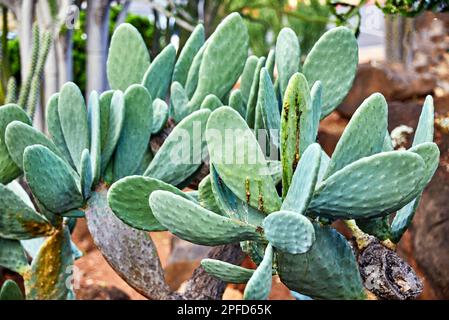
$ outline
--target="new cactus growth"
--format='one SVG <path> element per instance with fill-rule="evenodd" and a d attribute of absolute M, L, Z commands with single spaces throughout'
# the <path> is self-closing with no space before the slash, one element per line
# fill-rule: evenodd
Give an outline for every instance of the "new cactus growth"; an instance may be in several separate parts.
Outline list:
<path fill-rule="evenodd" d="M 379 93 L 366 98 L 348 125 L 330 159 L 316 142 L 319 121 L 335 109 L 350 89 L 357 65 L 357 46 L 353 34 L 346 28 L 336 28 L 322 36 L 300 67 L 298 39 L 291 29 L 281 31 L 276 45 L 267 58 L 248 56 L 248 33 L 240 16 L 233 12 L 206 41 L 202 25 L 197 27 L 177 58 L 174 46 L 168 46 L 151 62 L 143 39 L 134 27 L 125 23 L 117 28 L 111 40 L 106 68 L 111 90 L 100 94 L 92 91 L 86 103 L 76 84 L 68 83 L 48 101 L 46 118 L 50 138 L 32 128 L 30 117 L 18 105 L 8 104 L 0 109 L 0 264 L 24 275 L 27 299 L 61 299 L 74 297 L 65 285 L 70 267 L 77 255 L 70 240 L 68 222 L 84 216 L 96 244 L 115 271 L 140 293 L 152 299 L 219 298 L 224 290 L 224 282 L 247 283 L 244 299 L 266 299 L 270 292 L 272 275 L 277 274 L 290 289 L 314 298 L 331 299 L 365 299 L 369 290 L 379 297 L 398 297 L 378 289 L 364 286 L 369 255 L 386 249 L 376 237 L 375 223 L 397 212 L 392 224 L 387 224 L 386 238 L 396 243 L 410 224 L 421 194 L 436 169 L 440 152 L 433 141 L 433 107 L 431 97 L 424 105 L 413 147 L 406 151 L 394 151 L 388 147 L 387 104 Z M 166 231 L 194 243 L 243 250 L 259 266 L 254 271 L 233 264 L 239 262 L 218 249 L 205 259 L 183 293 L 171 292 L 163 278 L 163 272 L 153 243 L 146 231 Z M 338 219 L 346 221 L 357 241 L 357 250 L 328 223 Z M 208 166 L 210 172 L 201 181 L 197 195 L 182 190 Z M 416 281 L 415 286 L 396 288 L 403 298 L 414 297 L 420 291 Z M 30 253 L 26 242 L 46 237 L 38 252 Z M 0 297 L 18 297 L 13 284 L 7 283 L 1 292 Z M 251 129 L 265 129 L 261 135 L 267 139 L 258 140 Z M 31 189 L 32 199 L 17 182 L 16 178 Z M 25 250 L 32 256 L 31 266 L 25 256 Z M 154 146 L 161 136 L 165 142 Z M 240 77 L 240 89 L 234 87 Z"/>

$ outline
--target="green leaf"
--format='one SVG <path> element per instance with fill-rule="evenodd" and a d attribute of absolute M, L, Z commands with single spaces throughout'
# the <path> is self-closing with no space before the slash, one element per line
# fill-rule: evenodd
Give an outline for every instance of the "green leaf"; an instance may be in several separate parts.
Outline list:
<path fill-rule="evenodd" d="M 247 104 L 246 109 L 246 121 L 251 129 L 256 127 L 256 111 L 259 89 L 259 84 L 260 72 L 262 68 L 265 64 L 265 57 L 261 57 L 258 61 L 253 75 L 253 79 Z"/>
<path fill-rule="evenodd" d="M 125 117 L 119 140 L 116 149 L 114 157 L 114 178 L 117 180 L 123 177 L 131 175 L 137 170 L 147 148 L 150 139 L 152 127 L 152 98 L 146 89 L 140 85 L 132 85 L 127 90 L 124 97 L 125 101 Z"/>
<path fill-rule="evenodd" d="M 278 73 L 280 89 L 281 96 L 283 96 L 286 90 L 291 77 L 297 72 L 299 71 L 300 55 L 300 48 L 298 38 L 296 34 L 292 29 L 288 28 L 283 28 L 280 32 L 277 38 L 276 45 L 275 61 L 276 63 Z"/>
<path fill-rule="evenodd" d="M 79 172 L 81 156 L 84 149 L 90 149 L 89 132 L 87 117 L 87 111 L 83 96 L 79 88 L 73 82 L 68 82 L 63 86 L 58 99 L 58 108 L 62 131 L 73 162 Z"/>
<path fill-rule="evenodd" d="M 251 277 L 247 284 L 245 288 L 244 295 L 244 300 L 264 300 L 268 299 L 269 294 L 271 290 L 272 282 L 272 274 L 273 252 L 273 248 L 269 243 L 265 250 L 264 258 Z"/>
<path fill-rule="evenodd" d="M 281 280 L 290 290 L 296 291 L 316 299 L 366 299 L 365 291 L 353 251 L 346 239 L 332 228 L 327 226 L 322 227 L 314 222 L 315 234 L 316 239 L 308 253 L 294 255 L 282 252 L 278 252 L 277 257 L 278 272 Z"/>
<path fill-rule="evenodd" d="M 242 117 L 246 117 L 246 105 L 243 99 L 244 99 L 242 93 L 240 89 L 236 89 L 231 92 L 229 99 L 229 106 L 238 112 Z"/>
<path fill-rule="evenodd" d="M 211 111 L 213 111 L 218 108 L 222 106 L 223 106 L 223 104 L 219 98 L 212 94 L 206 96 L 201 104 L 200 109 L 208 109 Z"/>
<path fill-rule="evenodd" d="M 117 28 L 112 35 L 107 62 L 107 75 L 109 83 L 112 89 L 124 91 L 133 84 L 141 83 L 144 75 L 150 64 L 150 57 L 144 41 L 138 30 L 130 24 L 124 23 Z"/>
<path fill-rule="evenodd" d="M 385 98 L 380 93 L 376 93 L 368 97 L 356 111 L 345 129 L 333 153 L 325 178 L 330 176 L 347 165 L 359 159 L 381 152 L 384 144 L 385 134 L 387 131 L 387 121 L 388 107 Z"/>
<path fill-rule="evenodd" d="M 345 97 L 351 88 L 355 76 L 358 63 L 358 47 L 356 39 L 352 31 L 345 27 L 337 27 L 326 32 L 315 44 L 309 53 L 303 65 L 303 72 L 311 87 L 318 79 L 323 85 L 322 109 L 321 118 L 323 118 L 330 114 L 341 102 Z"/>
<path fill-rule="evenodd" d="M 246 106 L 248 102 L 251 89 L 253 82 L 254 76 L 259 59 L 255 56 L 251 54 L 246 60 L 243 71 L 241 77 L 240 84 L 240 88 L 243 99 L 245 106 Z"/>
<path fill-rule="evenodd" d="M 152 134 L 156 134 L 163 130 L 168 120 L 169 116 L 169 110 L 167 105 L 166 102 L 160 99 L 155 99 L 152 106 L 153 110 Z"/>
<path fill-rule="evenodd" d="M 116 148 L 118 142 L 120 138 L 123 128 L 125 120 L 125 101 L 123 93 L 120 91 L 115 91 L 111 99 L 110 108 L 108 112 L 108 124 L 105 143 L 102 147 L 101 158 L 101 172 L 104 173 L 108 164 L 109 164 L 112 156 Z M 104 109 L 100 110 L 103 114 Z"/>
<path fill-rule="evenodd" d="M 24 297 L 21 290 L 17 284 L 17 283 L 12 280 L 6 280 L 1 288 L 0 293 L 0 301 L 3 300 L 24 300 Z"/>
<path fill-rule="evenodd" d="M 403 207 L 421 192 L 421 181 L 425 174 L 425 163 L 419 155 L 406 151 L 386 152 L 363 158 L 348 165 L 320 183 L 317 188 L 309 207 L 309 211 L 322 217 L 350 219 L 379 217 L 389 214 Z"/>
<path fill-rule="evenodd" d="M 143 175 L 155 178 L 176 186 L 180 184 L 193 174 L 201 165 L 205 147 L 204 132 L 206 128 L 206 123 L 211 113 L 209 110 L 198 110 L 182 120 L 173 130 L 166 139 Z"/>
<path fill-rule="evenodd" d="M 28 300 L 64 300 L 67 296 L 69 289 L 66 282 L 73 272 L 70 267 L 73 265 L 73 259 L 70 238 L 70 234 L 67 228 L 56 231 L 53 235 L 47 238 L 34 259 L 28 274 L 24 276 L 25 282 L 25 286 Z"/>
<path fill-rule="evenodd" d="M 24 273 L 28 267 L 28 260 L 24 250 L 19 241 L 0 238 L 0 266 L 4 267 L 20 274 Z"/>
<path fill-rule="evenodd" d="M 91 158 L 88 150 L 86 149 L 85 149 L 82 154 L 81 160 L 80 175 L 80 183 L 82 194 L 84 199 L 86 199 L 90 196 L 93 182 L 93 172 Z"/>
<path fill-rule="evenodd" d="M 206 133 L 206 138 L 208 146 L 211 164 L 213 164 L 219 175 L 232 192 L 240 199 L 247 202 L 251 206 L 263 212 L 268 213 L 276 211 L 280 208 L 281 202 L 278 196 L 274 183 L 272 179 L 264 156 L 253 133 L 249 128 L 245 121 L 236 111 L 229 107 L 221 107 L 212 113 L 207 124 Z M 227 141 L 232 143 L 225 142 L 225 136 Z"/>
<path fill-rule="evenodd" d="M 176 63 L 173 72 L 173 82 L 175 81 L 179 82 L 183 87 L 186 83 L 189 69 L 192 64 L 194 58 L 204 43 L 205 39 L 205 32 L 203 24 L 198 24 L 195 28 L 189 37 L 184 45 Z"/>
<path fill-rule="evenodd" d="M 231 13 L 218 25 L 215 31 L 207 41 L 207 45 L 204 51 L 199 70 L 198 84 L 189 104 L 195 108 L 194 110 L 198 109 L 204 98 L 209 94 L 214 94 L 221 100 L 232 88 L 243 70 L 248 51 L 249 38 L 246 26 L 243 20 L 238 13 Z"/>
<path fill-rule="evenodd" d="M 159 98 L 162 99 L 166 99 L 167 91 L 170 85 L 174 66 L 176 58 L 176 50 L 172 43 L 170 44 L 162 50 L 150 65 L 143 78 L 142 85 L 145 86 L 148 91 L 153 99 Z"/>
<path fill-rule="evenodd" d="M 423 106 L 422 110 L 416 130 L 415 135 L 413 142 L 413 146 L 416 146 L 422 143 L 427 142 L 432 142 L 434 134 L 434 110 L 433 99 L 431 95 L 427 96 Z"/>
<path fill-rule="evenodd" d="M 259 88 L 258 99 L 257 103 L 262 114 L 263 124 L 265 129 L 266 129 L 270 139 L 270 142 L 279 148 L 280 144 L 279 139 L 280 122 L 281 116 L 279 110 L 278 103 L 272 82 L 268 73 L 267 69 L 263 67 L 260 72 Z"/>
<path fill-rule="evenodd" d="M 50 140 L 43 134 L 31 126 L 22 122 L 18 121 L 13 121 L 7 126 L 5 134 L 5 141 L 9 152 L 11 157 L 18 167 L 23 168 L 23 155 L 24 151 L 28 146 L 37 145 L 42 145 L 48 148 L 53 152 L 59 156 L 61 156 L 58 148 L 54 144 L 51 140 Z"/>
<path fill-rule="evenodd" d="M 281 210 L 287 210 L 296 212 L 300 214 L 305 214 L 313 195 L 317 181 L 320 166 L 322 149 L 319 144 L 315 143 L 308 147 L 301 158 L 293 176 L 291 185 L 281 207 Z"/>
<path fill-rule="evenodd" d="M 108 193 L 108 203 L 115 215 L 127 224 L 135 228 L 147 231 L 162 231 L 167 230 L 157 220 L 154 216 L 148 202 L 149 197 L 153 191 L 160 190 L 168 191 L 190 200 L 191 198 L 175 187 L 156 179 L 140 176 L 131 176 L 121 179 L 112 185 Z"/>
<path fill-rule="evenodd" d="M 173 82 L 171 86 L 171 100 L 170 100 L 172 107 L 172 111 L 173 117 L 176 123 L 178 123 L 191 113 L 187 106 L 189 101 L 186 92 L 182 86 L 179 82 Z"/>
<path fill-rule="evenodd" d="M 54 93 L 50 98 L 47 104 L 46 109 L 46 121 L 47 129 L 52 140 L 64 158 L 71 166 L 75 168 L 74 164 L 73 162 L 63 134 L 60 120 L 58 107 L 59 101 L 59 93 Z"/>
<path fill-rule="evenodd" d="M 285 198 L 291 183 L 294 172 L 302 153 L 307 146 L 305 140 L 306 134 L 304 134 L 308 129 L 309 124 L 304 117 L 305 112 L 310 112 L 311 106 L 311 98 L 307 81 L 303 75 L 299 73 L 295 73 L 290 79 L 285 93 L 281 118 L 281 159 L 283 170 L 283 178 L 282 182 L 283 188 L 283 197 Z"/>
<path fill-rule="evenodd" d="M 25 111 L 18 106 L 14 104 L 8 104 L 0 107 L 0 183 L 6 184 L 18 177 L 21 173 L 20 169 L 11 158 L 7 149 L 5 141 L 5 132 L 8 124 L 16 120 L 31 125 L 31 121 Z"/>
<path fill-rule="evenodd" d="M 5 186 L 0 184 L 0 237 L 8 239 L 19 240 L 28 239 L 49 234 L 53 229 L 49 222 L 22 200 L 20 196 L 10 189 Z"/>
<path fill-rule="evenodd" d="M 234 283 L 247 283 L 248 281 L 254 273 L 255 270 L 245 268 L 222 261 L 213 259 L 204 259 L 201 261 L 201 265 L 206 272 L 214 277 L 219 279 L 225 282 Z"/>
<path fill-rule="evenodd" d="M 424 142 L 409 149 L 410 152 L 413 152 L 421 156 L 425 163 L 425 170 L 423 178 L 418 188 L 421 192 L 418 196 L 396 213 L 391 225 L 391 240 L 396 243 L 399 242 L 402 236 L 410 225 L 414 216 L 416 210 L 419 204 L 422 192 L 426 186 L 431 180 L 439 164 L 440 153 L 437 144 L 430 142 Z"/>
<path fill-rule="evenodd" d="M 271 214 L 264 219 L 263 224 L 266 239 L 277 249 L 292 254 L 298 254 L 307 252 L 310 248 L 315 240 L 315 234 L 313 225 L 308 218 L 296 212 L 283 210 Z"/>
<path fill-rule="evenodd" d="M 88 108 L 88 123 L 90 131 L 90 154 L 92 177 L 92 184 L 96 185 L 98 183 L 101 173 L 101 131 L 101 124 L 100 105 L 98 93 L 96 91 L 92 91 L 89 97 Z"/>
<path fill-rule="evenodd" d="M 198 186 L 199 198 L 199 202 L 201 206 L 209 210 L 218 214 L 221 214 L 221 210 L 216 201 L 212 187 L 212 183 L 210 175 L 206 175 L 203 179 Z"/>
<path fill-rule="evenodd" d="M 214 213 L 191 201 L 167 191 L 154 191 L 150 197 L 150 206 L 156 219 L 171 232 L 182 239 L 198 244 L 212 246 L 232 243 L 245 240 L 259 240 L 261 236 L 256 227 L 237 220 L 227 218 Z"/>
<path fill-rule="evenodd" d="M 77 176 L 73 169 L 60 158 L 46 147 L 38 145 L 34 145 L 26 148 L 24 154 L 24 169 L 27 182 L 33 193 L 42 204 L 49 210 L 55 213 L 63 212 L 78 208 L 83 206 L 83 198 L 80 191 Z"/>

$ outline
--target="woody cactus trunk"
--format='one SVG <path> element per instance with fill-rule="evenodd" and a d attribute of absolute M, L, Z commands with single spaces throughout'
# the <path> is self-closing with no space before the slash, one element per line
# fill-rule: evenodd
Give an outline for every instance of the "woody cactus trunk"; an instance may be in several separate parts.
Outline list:
<path fill-rule="evenodd" d="M 152 62 L 140 34 L 132 25 L 124 24 L 117 28 L 111 40 L 107 65 L 107 73 L 111 90 L 100 94 L 92 91 L 86 104 L 80 90 L 72 83 L 68 83 L 48 101 L 46 119 L 50 138 L 34 129 L 28 116 L 18 105 L 11 104 L 0 107 L 0 264 L 18 272 L 25 278 L 26 299 L 60 299 L 75 298 L 70 285 L 70 267 L 80 254 L 70 239 L 70 228 L 75 220 L 84 218 L 97 246 L 115 271 L 132 287 L 149 299 L 220 299 L 227 282 L 246 283 L 244 299 L 266 299 L 270 291 L 272 275 L 277 274 L 289 289 L 316 299 L 415 298 L 423 288 L 412 269 L 396 255 L 393 249 L 411 222 L 422 192 L 438 165 L 439 151 L 433 141 L 433 106 L 431 96 L 426 100 L 412 149 L 394 152 L 387 128 L 388 107 L 382 95 L 375 94 L 367 98 L 350 122 L 330 159 L 316 142 L 319 122 L 336 108 L 351 87 L 358 61 L 357 43 L 351 31 L 343 27 L 333 29 L 324 34 L 301 64 L 298 37 L 290 28 L 283 29 L 278 36 L 276 47 L 265 57 L 248 56 L 248 32 L 239 14 L 233 13 L 224 20 L 206 41 L 202 25 L 197 26 L 179 55 L 170 44 Z M 192 243 L 215 246 L 188 282 L 183 292 L 172 292 L 165 282 L 157 251 L 148 233 L 167 230 Z M 330 225 L 335 220 L 343 220 L 351 231 L 354 239 L 347 240 Z M 244 251 L 258 266 L 256 271 L 239 267 Z M 18 297 L 15 285 L 8 282 L 1 294 L 1 298 Z M 201 180 L 197 191 L 182 191 L 194 179 Z M 30 266 L 25 251 L 32 259 Z M 204 177 L 204 167 L 210 170 Z"/>

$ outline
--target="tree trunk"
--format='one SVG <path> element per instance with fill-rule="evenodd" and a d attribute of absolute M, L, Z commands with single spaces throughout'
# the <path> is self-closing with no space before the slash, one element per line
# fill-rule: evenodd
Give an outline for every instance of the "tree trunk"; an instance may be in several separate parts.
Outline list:
<path fill-rule="evenodd" d="M 110 0 L 88 0 L 87 17 L 87 82 L 87 94 L 93 90 L 101 92 L 105 91 L 108 87 L 106 72 L 106 65 L 109 29 L 109 24 Z"/>
<path fill-rule="evenodd" d="M 414 19 L 400 16 L 386 16 L 385 19 L 385 53 L 387 62 L 400 63 L 404 64 L 407 67 L 411 66 L 413 58 L 413 39 Z"/>

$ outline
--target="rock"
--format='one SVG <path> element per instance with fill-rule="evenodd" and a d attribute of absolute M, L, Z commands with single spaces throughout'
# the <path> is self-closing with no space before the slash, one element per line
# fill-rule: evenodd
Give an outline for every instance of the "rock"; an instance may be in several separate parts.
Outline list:
<path fill-rule="evenodd" d="M 337 112 L 330 113 L 330 115 L 320 122 L 319 132 L 318 133 L 318 140 L 324 151 L 329 155 L 331 155 L 347 124 L 348 120 L 344 118 Z"/>
<path fill-rule="evenodd" d="M 365 99 L 375 92 L 379 92 L 383 94 L 388 101 L 403 101 L 417 97 L 422 97 L 433 92 L 436 81 L 432 76 L 426 75 L 422 75 L 413 71 L 407 70 L 400 64 L 368 63 L 359 65 L 356 77 L 352 88 L 345 99 L 337 110 L 344 116 L 350 118 L 355 111 Z"/>
<path fill-rule="evenodd" d="M 449 299 L 449 257 L 447 245 L 449 242 L 449 212 L 448 208 L 449 188 L 448 154 L 445 150 L 440 165 L 435 175 L 425 191 L 413 222 L 412 234 L 414 254 L 418 265 L 422 270 L 434 289 L 437 298 L 442 299 Z"/>
<path fill-rule="evenodd" d="M 194 270 L 199 266 L 202 259 L 206 258 L 211 248 L 207 246 L 196 245 L 173 236 L 171 253 L 168 259 L 166 267 L 164 268 L 166 281 L 170 288 L 174 291 L 179 289 L 182 283 L 189 279 L 192 275 Z"/>

